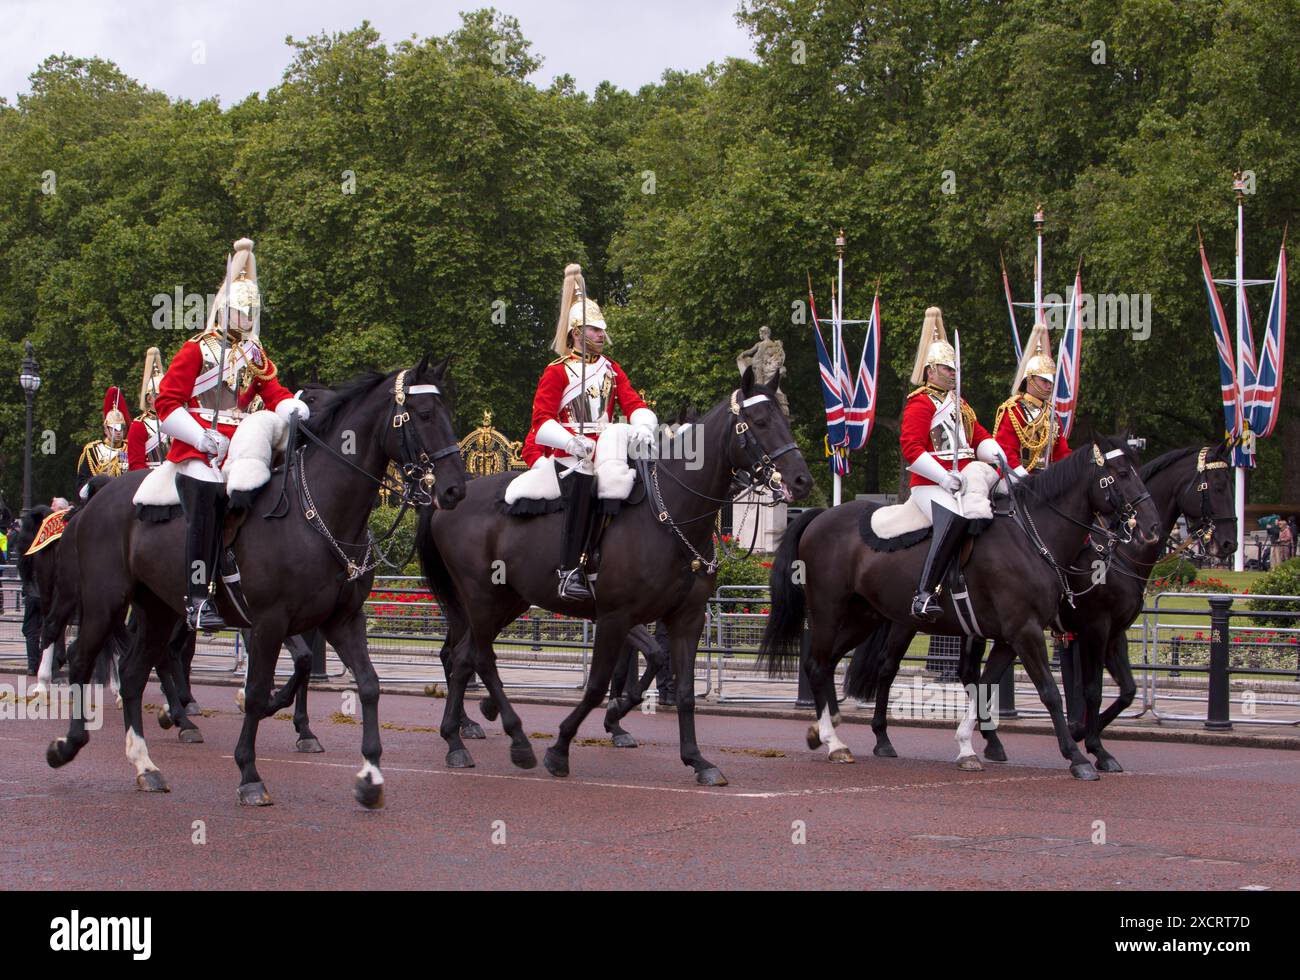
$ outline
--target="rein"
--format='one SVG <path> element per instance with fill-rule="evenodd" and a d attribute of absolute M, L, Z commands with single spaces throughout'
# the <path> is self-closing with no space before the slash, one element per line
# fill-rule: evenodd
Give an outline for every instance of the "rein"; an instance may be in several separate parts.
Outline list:
<path fill-rule="evenodd" d="M 1109 503 L 1115 512 L 1110 527 L 1102 527 L 1090 522 L 1081 522 L 1063 513 L 1049 501 L 1035 494 L 1036 499 L 1062 519 L 1093 534 L 1101 535 L 1105 540 L 1104 544 L 1092 546 L 1100 553 L 1105 555 L 1105 566 L 1109 571 L 1118 544 L 1130 542 L 1136 523 L 1136 507 L 1150 498 L 1150 492 L 1145 492 L 1133 501 L 1126 501 L 1121 497 L 1117 504 L 1114 487 L 1115 476 L 1104 475 L 1098 479 L 1099 487 L 1105 491 Z M 1010 515 L 1026 535 L 1033 547 L 1055 572 L 1066 600 L 1074 609 L 1076 596 L 1085 594 L 1097 585 L 1096 581 L 1087 589 L 1077 593 L 1070 588 L 1066 572 L 1076 570 L 1071 566 L 1063 569 L 1043 540 L 1027 507 L 1013 507 Z M 1116 449 L 1104 455 L 1093 445 L 1093 460 L 1098 467 L 1104 468 L 1106 460 L 1124 451 Z M 1121 537 L 1112 527 L 1121 523 L 1125 525 L 1125 536 Z M 1032 484 L 1027 484 L 1027 489 L 1032 490 Z"/>
<path fill-rule="evenodd" d="M 732 467 L 732 486 L 742 484 L 741 492 L 753 491 L 755 499 L 744 506 L 775 506 L 780 502 L 776 495 L 782 488 L 782 477 L 775 463 L 778 458 L 797 448 L 793 440 L 768 453 L 756 437 L 750 433 L 750 426 L 743 416 L 743 410 L 751 405 L 770 400 L 766 394 L 753 395 L 742 402 L 738 388 L 731 394 L 728 412 L 737 418 L 731 431 L 746 455 L 749 468 L 746 472 L 748 479 L 741 483 L 741 469 Z M 659 523 L 671 529 L 692 556 L 692 572 L 698 572 L 702 568 L 709 574 L 714 574 L 719 563 L 716 542 L 713 547 L 713 558 L 707 559 L 693 546 L 679 528 L 716 515 L 718 507 L 688 520 L 674 521 L 663 498 L 658 476 L 660 469 L 656 461 L 649 466 L 649 488 Z M 691 496 L 716 504 L 734 503 L 734 498 L 716 498 L 688 486 L 670 470 L 665 470 L 671 479 Z M 744 555 L 752 554 L 757 542 L 758 521 L 756 521 L 750 548 Z M 768 493 L 774 498 L 768 503 L 756 498 Z"/>
<path fill-rule="evenodd" d="M 376 441 L 382 452 L 384 437 L 390 427 L 400 432 L 402 482 L 397 484 L 386 475 L 376 476 L 342 455 L 310 429 L 299 426 L 298 430 L 330 457 L 343 463 L 378 487 L 400 495 L 401 505 L 397 517 L 386 533 L 377 540 L 367 527 L 363 553 L 360 564 L 348 557 L 342 546 L 361 547 L 360 543 L 339 542 L 325 523 L 313 500 L 304 463 L 306 445 L 300 445 L 291 455 L 289 469 L 296 472 L 299 495 L 304 517 L 312 528 L 322 535 L 346 570 L 346 580 L 350 582 L 375 569 L 382 563 L 394 567 L 403 567 L 415 553 L 416 542 L 405 562 L 397 566 L 379 547 L 391 538 L 409 508 L 431 506 L 434 502 L 433 490 L 436 480 L 434 465 L 437 461 L 459 451 L 459 444 L 455 443 L 431 453 L 416 441 L 413 448 L 409 424 L 410 416 L 405 404 L 408 397 L 421 394 L 440 395 L 440 390 L 433 384 L 406 386 L 405 377 L 408 372 L 404 369 L 395 378 L 389 424 L 379 428 Z"/>

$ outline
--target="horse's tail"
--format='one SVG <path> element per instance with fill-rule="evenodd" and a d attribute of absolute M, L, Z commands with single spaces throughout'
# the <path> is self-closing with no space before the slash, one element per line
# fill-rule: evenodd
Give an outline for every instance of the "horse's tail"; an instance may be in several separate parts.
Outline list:
<path fill-rule="evenodd" d="M 468 620 L 456 593 L 452 577 L 444 559 L 435 543 L 431 525 L 433 514 L 431 508 L 422 508 L 417 526 L 417 540 L 420 563 L 427 585 L 448 618 L 449 634 Z"/>
<path fill-rule="evenodd" d="M 824 508 L 812 508 L 803 512 L 785 531 L 774 559 L 770 575 L 771 612 L 761 641 L 758 659 L 759 667 L 766 665 L 769 675 L 773 677 L 784 674 L 799 662 L 801 637 L 806 617 L 806 596 L 801 574 L 799 583 L 795 581 L 794 568 L 802 535 L 814 519 L 823 513 Z"/>
<path fill-rule="evenodd" d="M 885 653 L 891 622 L 885 621 L 870 634 L 865 642 L 855 649 L 845 679 L 845 697 L 853 697 L 864 700 L 871 700 L 876 697 L 881 671 L 885 664 Z"/>

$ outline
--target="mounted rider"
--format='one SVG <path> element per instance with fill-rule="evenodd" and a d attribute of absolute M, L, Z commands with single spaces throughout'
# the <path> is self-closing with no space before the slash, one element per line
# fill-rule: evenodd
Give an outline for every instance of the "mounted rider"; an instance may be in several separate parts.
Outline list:
<path fill-rule="evenodd" d="M 560 356 L 543 371 L 534 396 L 531 424 L 521 455 L 531 468 L 542 458 L 553 458 L 561 479 L 566 510 L 561 564 L 558 570 L 560 598 L 582 601 L 593 597 L 586 570 L 588 542 L 593 528 L 595 482 L 593 459 L 599 434 L 612 422 L 616 405 L 634 430 L 628 447 L 636 454 L 649 454 L 658 420 L 635 390 L 622 368 L 602 352 L 609 345 L 607 328 L 599 304 L 587 296 L 580 264 L 566 266 L 553 349 Z"/>
<path fill-rule="evenodd" d="M 155 402 L 163 372 L 161 354 L 158 348 L 150 347 L 146 354 L 139 403 L 141 414 L 133 419 L 127 434 L 128 470 L 153 469 L 160 465 L 166 456 L 170 446 L 170 437 L 161 431 L 155 408 Z"/>
<path fill-rule="evenodd" d="M 1071 451 L 1065 439 L 1059 417 L 1052 403 L 1052 394 L 1056 373 L 1046 326 L 1039 322 L 1034 327 L 1021 359 L 1012 388 L 1012 396 L 998 407 L 994 427 L 995 438 L 1017 473 L 1024 476 L 1064 459 Z"/>
<path fill-rule="evenodd" d="M 103 406 L 103 438 L 94 440 L 85 444 L 77 464 L 77 480 L 82 501 L 86 500 L 88 495 L 88 484 L 92 477 L 101 475 L 116 477 L 127 470 L 126 432 L 127 428 L 127 404 L 119 388 L 113 386 L 106 391 Z"/>
<path fill-rule="evenodd" d="M 245 238 L 234 243 L 234 253 L 203 333 L 187 340 L 176 353 L 159 385 L 155 407 L 162 432 L 173 439 L 166 460 L 176 465 L 175 485 L 187 524 L 186 553 L 187 623 L 191 629 L 208 631 L 226 628 L 214 601 L 216 563 L 227 502 L 223 464 L 238 427 L 250 417 L 249 406 L 257 396 L 285 422 L 295 412 L 304 420 L 310 415 L 307 406 L 277 381 L 276 369 L 260 343 L 260 295 L 252 241 Z"/>
<path fill-rule="evenodd" d="M 912 606 L 912 616 L 930 622 L 942 613 L 936 597 L 941 580 L 969 525 L 956 495 L 966 491 L 966 478 L 962 473 L 973 461 L 1006 465 L 1004 451 L 979 422 L 973 409 L 963 398 L 957 408 L 953 391 L 958 379 L 958 364 L 953 346 L 948 343 L 940 309 L 932 306 L 926 312 L 911 380 L 920 386 L 907 397 L 900 428 L 900 448 L 910 474 L 910 499 L 933 527 L 929 550 Z"/>

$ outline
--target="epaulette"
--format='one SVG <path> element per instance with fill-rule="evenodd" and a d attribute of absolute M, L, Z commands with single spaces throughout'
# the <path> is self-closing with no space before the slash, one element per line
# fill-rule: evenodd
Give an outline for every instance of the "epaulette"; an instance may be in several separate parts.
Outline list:
<path fill-rule="evenodd" d="M 1016 405 L 1019 401 L 1020 395 L 1016 394 L 998 406 L 996 411 L 993 429 L 993 433 L 996 434 L 1001 425 L 1001 422 L 1006 412 Z"/>
<path fill-rule="evenodd" d="M 139 415 L 134 417 L 132 421 L 141 422 L 146 422 L 148 419 L 156 417 L 156 413 L 150 410 L 143 412 Z"/>

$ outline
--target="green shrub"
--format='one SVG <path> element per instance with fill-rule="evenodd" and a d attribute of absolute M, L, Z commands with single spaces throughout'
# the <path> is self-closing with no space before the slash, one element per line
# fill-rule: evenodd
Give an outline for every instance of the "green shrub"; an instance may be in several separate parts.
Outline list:
<path fill-rule="evenodd" d="M 1257 579 L 1250 590 L 1255 594 L 1300 596 L 1300 558 L 1294 558 L 1283 563 Z M 1250 608 L 1257 611 L 1278 611 L 1295 612 L 1300 611 L 1300 602 L 1280 600 L 1252 599 L 1249 604 Z M 1256 620 L 1252 625 L 1266 625 L 1280 627 L 1300 627 L 1300 621 L 1280 618 Z"/>
<path fill-rule="evenodd" d="M 717 586 L 764 586 L 768 584 L 771 564 L 770 557 L 756 553 L 746 557 L 742 552 L 734 555 L 722 557 L 717 570 Z"/>

